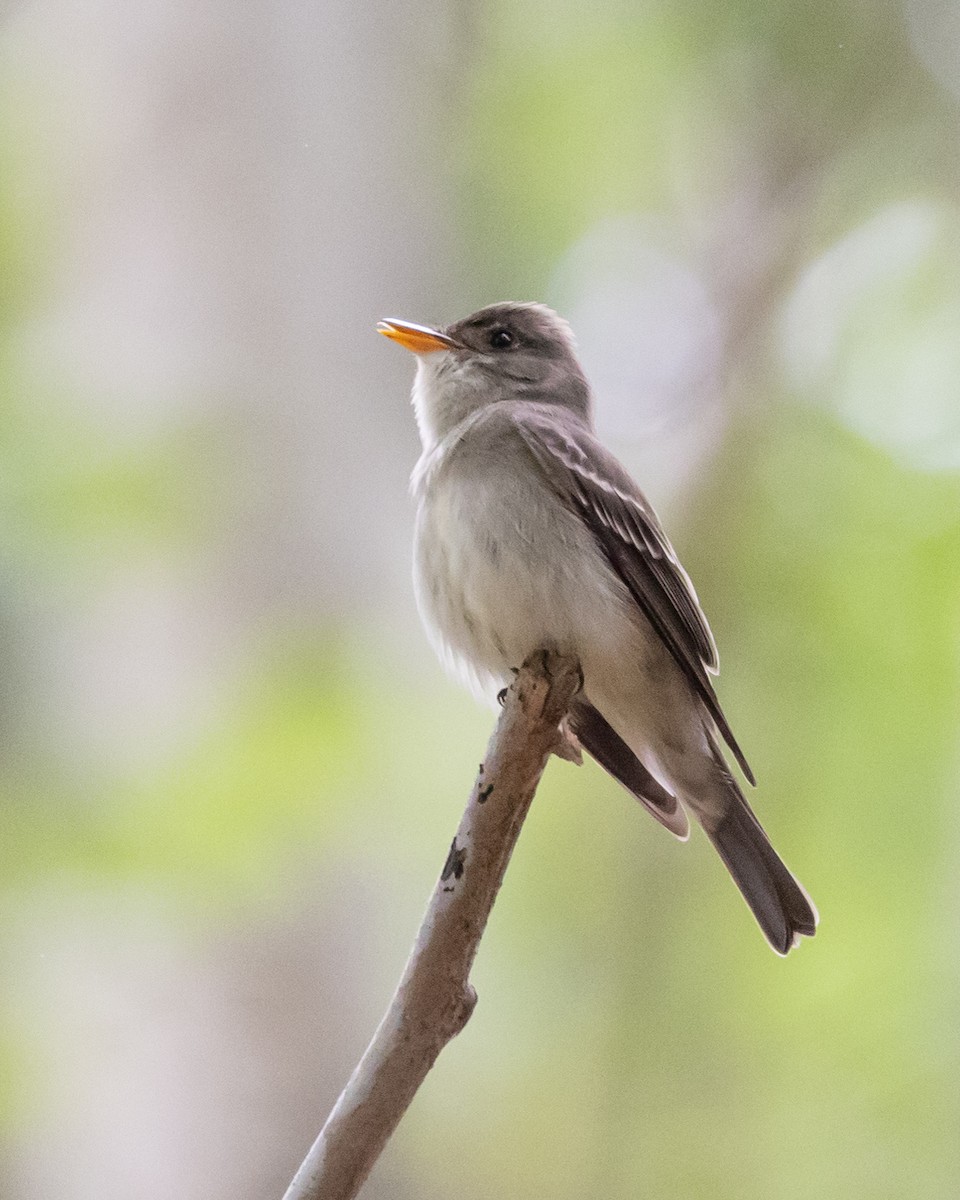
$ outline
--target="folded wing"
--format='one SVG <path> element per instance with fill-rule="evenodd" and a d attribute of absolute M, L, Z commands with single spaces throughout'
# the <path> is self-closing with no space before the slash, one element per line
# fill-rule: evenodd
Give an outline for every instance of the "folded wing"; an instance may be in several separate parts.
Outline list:
<path fill-rule="evenodd" d="M 691 581 L 679 561 L 651 506 L 625 470 L 580 421 L 548 406 L 526 405 L 515 414 L 517 429 L 554 491 L 584 521 L 610 564 L 679 665 L 751 784 L 756 781 L 723 713 L 709 676 L 718 670 L 717 648 Z"/>

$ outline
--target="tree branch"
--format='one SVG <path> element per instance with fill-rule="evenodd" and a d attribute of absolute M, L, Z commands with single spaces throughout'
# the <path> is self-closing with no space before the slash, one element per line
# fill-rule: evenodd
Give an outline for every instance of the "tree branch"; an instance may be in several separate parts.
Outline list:
<path fill-rule="evenodd" d="M 526 661 L 508 692 L 501 715 L 400 982 L 387 1011 L 364 1054 L 285 1195 L 284 1200 L 348 1200 L 355 1196 L 443 1047 L 465 1027 L 477 1000 L 468 976 L 488 918 L 545 765 L 552 751 L 569 758 L 569 747 L 558 728 L 581 681 L 579 664 L 572 658 L 541 649 Z"/>

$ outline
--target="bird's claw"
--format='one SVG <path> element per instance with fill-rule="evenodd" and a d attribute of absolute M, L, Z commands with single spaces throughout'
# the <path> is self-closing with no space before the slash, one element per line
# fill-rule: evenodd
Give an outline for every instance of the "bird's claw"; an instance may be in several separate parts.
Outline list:
<path fill-rule="evenodd" d="M 497 701 L 501 708 L 504 706 L 509 687 L 503 687 L 497 694 Z M 520 673 L 520 668 L 512 667 L 511 666 L 510 671 L 514 677 L 518 677 Z"/>
<path fill-rule="evenodd" d="M 570 724 L 566 715 L 561 721 L 559 726 L 560 740 L 554 751 L 557 757 L 573 763 L 578 766 L 582 766 L 583 758 L 581 744 Z"/>

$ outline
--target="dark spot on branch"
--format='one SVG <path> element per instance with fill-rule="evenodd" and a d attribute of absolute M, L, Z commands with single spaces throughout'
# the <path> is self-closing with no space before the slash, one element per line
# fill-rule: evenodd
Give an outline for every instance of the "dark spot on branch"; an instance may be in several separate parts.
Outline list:
<path fill-rule="evenodd" d="M 457 880 L 462 877 L 466 855 L 466 850 L 457 846 L 456 838 L 454 838 L 451 845 L 444 867 L 441 873 L 441 882 L 445 882 L 452 877 Z"/>
<path fill-rule="evenodd" d="M 478 802 L 482 804 L 487 800 L 494 789 L 494 784 L 491 783 L 486 787 L 478 791 Z"/>

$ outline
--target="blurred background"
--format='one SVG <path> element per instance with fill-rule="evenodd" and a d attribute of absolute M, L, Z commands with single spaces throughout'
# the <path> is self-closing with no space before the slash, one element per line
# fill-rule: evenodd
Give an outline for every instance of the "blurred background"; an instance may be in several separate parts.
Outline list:
<path fill-rule="evenodd" d="M 721 698 L 761 782 L 754 801 L 777 846 L 819 904 L 821 932 L 786 961 L 776 960 L 704 838 L 679 846 L 594 767 L 551 763 L 474 969 L 480 1002 L 467 1031 L 445 1051 L 364 1191 L 371 1200 L 556 1197 L 953 1198 L 960 1192 L 960 242 L 960 10 L 949 0 L 787 0 L 414 3 L 7 0 L 0 18 L 0 1194 L 13 1200 L 210 1200 L 280 1196 L 376 1025 L 403 964 L 495 718 L 442 676 L 417 625 L 409 581 L 411 514 L 405 483 L 419 450 L 408 398 L 414 361 L 373 332 L 380 315 L 446 323 L 496 299 L 544 299 L 571 319 L 597 393 L 598 426 L 656 503 L 697 586 L 722 649 Z"/>

